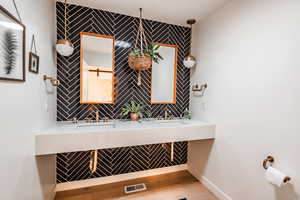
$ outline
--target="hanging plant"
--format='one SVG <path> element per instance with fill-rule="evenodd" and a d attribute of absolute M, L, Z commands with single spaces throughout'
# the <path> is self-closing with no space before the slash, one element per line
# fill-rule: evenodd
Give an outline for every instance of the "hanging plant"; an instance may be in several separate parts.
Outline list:
<path fill-rule="evenodd" d="M 129 66 L 133 69 L 138 71 L 138 84 L 140 87 L 141 83 L 141 75 L 140 70 L 147 70 L 151 68 L 152 66 L 152 61 L 156 62 L 158 64 L 159 60 L 163 59 L 161 55 L 156 51 L 160 48 L 159 47 L 158 45 L 154 45 L 152 44 L 148 46 L 146 39 L 145 32 L 143 27 L 142 18 L 142 8 L 140 8 L 140 21 L 137 36 L 133 50 L 129 53 L 128 62 Z M 140 48 L 137 47 L 138 41 L 140 38 Z"/>
<path fill-rule="evenodd" d="M 163 60 L 163 58 L 157 50 L 161 47 L 160 46 L 155 44 L 150 44 L 152 45 L 148 45 L 150 46 L 142 52 L 140 49 L 135 49 L 131 51 L 129 55 L 133 57 L 137 57 L 150 56 L 153 62 L 154 61 L 155 63 L 159 63 L 160 60 Z"/>
<path fill-rule="evenodd" d="M 163 60 L 163 58 L 157 50 L 161 47 L 160 46 L 156 44 L 151 44 L 148 49 L 146 49 L 144 53 L 151 56 L 152 59 L 155 63 L 159 63 L 160 60 Z"/>

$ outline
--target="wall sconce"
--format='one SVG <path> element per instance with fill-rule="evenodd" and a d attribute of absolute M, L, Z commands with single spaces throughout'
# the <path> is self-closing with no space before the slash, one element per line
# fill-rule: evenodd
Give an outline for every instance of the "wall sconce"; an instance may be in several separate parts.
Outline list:
<path fill-rule="evenodd" d="M 208 85 L 206 84 L 205 84 L 198 86 L 200 85 L 196 84 L 192 86 L 192 90 L 195 94 L 195 92 L 200 92 L 201 93 L 200 96 L 201 98 L 204 94 L 206 89 L 207 89 Z"/>
<path fill-rule="evenodd" d="M 72 43 L 68 39 L 68 21 L 67 16 L 68 18 L 67 11 L 67 0 L 65 0 L 64 4 L 65 8 L 64 19 L 64 39 L 58 41 L 56 45 L 56 49 L 59 54 L 63 56 L 68 56 L 72 55 L 74 51 L 74 47 Z"/>
<path fill-rule="evenodd" d="M 98 157 L 98 151 L 96 150 L 94 150 L 90 152 L 90 156 L 89 167 L 92 174 L 96 172 L 97 171 Z"/>
<path fill-rule="evenodd" d="M 52 85 L 56 87 L 60 85 L 60 81 L 57 79 L 50 77 L 49 77 L 46 75 L 44 75 L 43 78 L 44 81 L 49 80 Z"/>
<path fill-rule="evenodd" d="M 192 51 L 189 56 L 185 57 L 184 62 L 184 66 L 187 68 L 191 68 L 196 66 L 197 61 L 195 57 L 193 56 L 192 55 Z M 195 19 L 191 19 L 187 21 L 187 24 L 189 24 L 191 28 L 192 31 L 192 27 L 196 22 L 196 20 Z M 191 48 L 192 50 L 192 47 Z"/>

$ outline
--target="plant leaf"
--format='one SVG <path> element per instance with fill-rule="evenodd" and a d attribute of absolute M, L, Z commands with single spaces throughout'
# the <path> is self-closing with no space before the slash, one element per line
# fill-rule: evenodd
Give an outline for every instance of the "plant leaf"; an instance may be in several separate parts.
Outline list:
<path fill-rule="evenodd" d="M 16 62 L 16 58 L 17 54 L 16 51 L 18 47 L 17 43 L 17 39 L 16 34 L 9 30 L 4 33 L 4 40 L 3 44 L 4 54 L 4 63 L 5 63 L 4 67 L 6 74 L 11 74 L 12 70 L 15 68 Z"/>
<path fill-rule="evenodd" d="M 159 45 L 155 45 L 153 48 L 153 50 L 157 50 L 161 47 Z"/>

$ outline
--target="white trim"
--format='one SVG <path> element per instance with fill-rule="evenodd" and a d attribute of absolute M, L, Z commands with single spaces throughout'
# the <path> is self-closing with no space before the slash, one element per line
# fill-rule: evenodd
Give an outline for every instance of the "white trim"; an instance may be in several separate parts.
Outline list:
<path fill-rule="evenodd" d="M 219 199 L 222 200 L 232 200 L 232 198 L 223 191 L 217 186 L 208 179 L 205 177 L 203 175 L 200 179 L 200 182 L 211 192 Z"/>
<path fill-rule="evenodd" d="M 56 188 L 56 192 L 70 190 L 88 187 L 106 184 L 118 182 L 125 181 L 138 178 L 153 176 L 162 174 L 171 173 L 188 169 L 187 164 L 182 164 L 184 165 L 180 165 L 174 166 L 161 168 L 142 171 L 124 174 L 105 177 L 83 180 L 57 184 Z"/>

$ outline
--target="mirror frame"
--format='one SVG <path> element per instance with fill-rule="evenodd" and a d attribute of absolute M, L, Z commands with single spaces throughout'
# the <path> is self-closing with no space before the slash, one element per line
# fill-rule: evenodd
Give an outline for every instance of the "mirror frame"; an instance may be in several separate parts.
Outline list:
<path fill-rule="evenodd" d="M 152 93 L 152 68 L 151 71 L 151 100 L 151 104 L 176 104 L 177 100 L 176 101 L 177 95 L 177 74 L 178 56 L 178 45 L 168 44 L 155 42 L 154 44 L 156 45 L 168 47 L 173 48 L 175 48 L 175 52 L 174 65 L 174 75 L 173 86 L 174 84 L 173 91 L 173 101 L 171 102 L 153 102 Z"/>
<path fill-rule="evenodd" d="M 115 37 L 113 36 L 106 35 L 94 33 L 84 32 L 80 32 L 80 104 L 115 104 L 115 93 L 116 95 L 115 88 Z M 111 39 L 113 40 L 112 51 L 112 100 L 110 103 L 106 102 L 83 102 L 83 84 L 82 86 L 83 80 L 83 36 L 89 36 L 105 38 Z"/>

